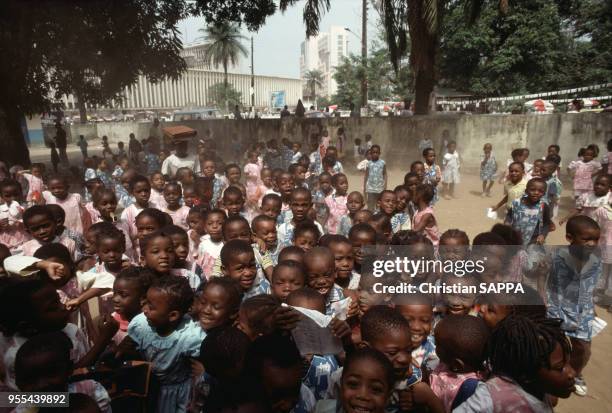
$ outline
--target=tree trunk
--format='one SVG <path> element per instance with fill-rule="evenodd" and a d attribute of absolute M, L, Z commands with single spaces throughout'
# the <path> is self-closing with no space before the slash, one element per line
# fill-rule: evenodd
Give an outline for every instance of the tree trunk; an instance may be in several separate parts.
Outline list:
<path fill-rule="evenodd" d="M 6 163 L 9 168 L 14 165 L 20 165 L 27 169 L 30 165 L 30 156 L 21 127 L 22 114 L 11 109 L 7 110 L 0 108 L 0 142 L 2 142 L 2 150 L 0 150 L 0 160 Z"/>
<path fill-rule="evenodd" d="M 78 101 L 78 105 L 80 120 L 81 123 L 87 123 L 87 112 L 86 108 L 85 103 L 80 97 L 77 97 Z"/>
<path fill-rule="evenodd" d="M 415 115 L 425 115 L 429 113 L 430 105 L 430 95 L 434 88 L 435 82 L 434 69 L 429 70 L 419 70 L 415 75 Z"/>
<path fill-rule="evenodd" d="M 228 65 L 227 61 L 224 61 L 223 65 L 224 73 L 224 90 L 225 106 L 225 110 L 226 114 L 229 114 L 228 90 Z"/>

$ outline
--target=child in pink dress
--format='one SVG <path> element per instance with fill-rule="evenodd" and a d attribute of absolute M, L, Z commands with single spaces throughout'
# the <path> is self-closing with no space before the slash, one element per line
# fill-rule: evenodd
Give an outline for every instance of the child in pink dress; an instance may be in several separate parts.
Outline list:
<path fill-rule="evenodd" d="M 49 191 L 43 191 L 43 198 L 47 204 L 56 204 L 63 208 L 66 214 L 65 227 L 79 234 L 83 234 L 87 229 L 90 223 L 90 219 L 82 204 L 82 200 L 80 195 L 75 193 L 68 193 L 69 185 L 67 181 L 64 177 L 55 176 L 50 178 L 48 183 Z"/>
<path fill-rule="evenodd" d="M 33 164 L 30 171 L 24 170 L 17 173 L 22 176 L 28 183 L 28 192 L 26 196 L 26 201 L 30 204 L 36 204 L 40 202 L 42 198 L 42 194 L 44 189 L 44 184 L 42 178 L 42 168 L 40 164 Z"/>
<path fill-rule="evenodd" d="M 598 296 L 598 304 L 602 306 L 607 307 L 609 312 L 612 312 L 612 206 L 608 203 L 607 205 L 597 208 L 592 217 L 599 225 L 601 230 L 600 235 L 599 246 L 601 250 L 601 256 L 603 265 L 602 274 L 596 287 L 596 293 Z"/>
<path fill-rule="evenodd" d="M 189 229 L 187 218 L 189 214 L 190 208 L 186 205 L 181 206 L 182 192 L 181 186 L 177 183 L 172 182 L 165 185 L 163 192 L 164 197 L 167 207 L 161 210 L 167 213 L 171 217 L 174 224 L 186 230 Z"/>
<path fill-rule="evenodd" d="M 23 209 L 17 201 L 21 198 L 22 194 L 21 185 L 16 181 L 8 179 L 0 182 L 0 242 L 10 249 L 12 254 L 17 253 L 21 251 L 21 247 L 26 241 L 30 240 L 30 236 L 27 232 L 21 220 Z"/>
<path fill-rule="evenodd" d="M 434 188 L 428 184 L 421 184 L 417 186 L 415 203 L 416 203 L 418 210 L 413 217 L 412 227 L 415 232 L 422 232 L 426 237 L 430 239 L 436 248 L 439 244 L 440 234 L 434 214 L 433 208 L 430 205 L 434 197 Z"/>
<path fill-rule="evenodd" d="M 136 175 L 129 181 L 129 189 L 131 194 L 134 198 L 135 202 L 122 211 L 121 217 L 121 221 L 125 222 L 129 229 L 129 235 L 133 243 L 136 239 L 137 234 L 136 221 L 137 215 L 145 209 L 154 206 L 149 203 L 151 192 L 151 186 L 148 179 L 145 177 L 140 175 Z"/>
<path fill-rule="evenodd" d="M 332 176 L 332 184 L 335 190 L 336 191 L 326 197 L 324 202 L 329 211 L 329 216 L 327 222 L 327 229 L 329 234 L 338 234 L 341 218 L 348 213 L 347 204 L 347 193 L 349 185 L 348 180 L 345 174 L 340 173 Z"/>
<path fill-rule="evenodd" d="M 256 151 L 252 150 L 248 152 L 248 163 L 244 166 L 244 170 L 246 182 L 247 204 L 252 205 L 257 205 L 259 200 L 263 194 L 260 194 L 260 189 L 262 182 L 260 177 L 261 173 L 261 167 L 258 162 Z"/>
<path fill-rule="evenodd" d="M 583 194 L 587 194 L 593 190 L 593 176 L 597 174 L 602 168 L 600 163 L 594 160 L 595 154 L 593 149 L 588 148 L 583 151 L 582 160 L 572 161 L 568 167 L 568 173 L 573 176 L 574 195 L 576 199 Z"/>

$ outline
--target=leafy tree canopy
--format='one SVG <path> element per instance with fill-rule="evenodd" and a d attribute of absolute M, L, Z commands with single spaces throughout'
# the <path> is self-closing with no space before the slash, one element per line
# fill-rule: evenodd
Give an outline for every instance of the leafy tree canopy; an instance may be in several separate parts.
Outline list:
<path fill-rule="evenodd" d="M 231 84 L 226 85 L 222 82 L 211 85 L 207 89 L 207 94 L 209 103 L 220 108 L 225 105 L 226 101 L 230 109 L 232 109 L 237 105 L 241 105 L 241 92 L 237 91 Z"/>

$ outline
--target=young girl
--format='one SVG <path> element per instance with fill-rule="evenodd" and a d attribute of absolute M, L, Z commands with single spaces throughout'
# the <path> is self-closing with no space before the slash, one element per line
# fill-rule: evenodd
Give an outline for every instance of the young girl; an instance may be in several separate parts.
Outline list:
<path fill-rule="evenodd" d="M 112 179 L 111 179 L 109 171 L 110 169 L 109 161 L 105 159 L 101 159 L 99 163 L 96 171 L 96 175 L 103 183 L 105 187 L 110 189 L 114 187 Z"/>
<path fill-rule="evenodd" d="M 202 237 L 199 245 L 197 262 L 202 269 L 203 273 L 206 278 L 210 277 L 213 271 L 215 261 L 220 257 L 220 253 L 223 246 L 223 233 L 222 231 L 223 225 L 226 219 L 226 215 L 224 211 L 217 209 L 207 212 L 205 222 L 206 234 Z"/>
<path fill-rule="evenodd" d="M 593 191 L 585 194 L 581 194 L 576 200 L 576 208 L 566 217 L 559 221 L 559 225 L 562 225 L 572 217 L 579 214 L 585 215 L 593 218 L 596 210 L 600 207 L 604 207 L 610 204 L 610 190 L 612 183 L 610 175 L 604 174 L 600 174 L 595 177 L 593 187 Z"/>
<path fill-rule="evenodd" d="M 146 208 L 137 215 L 135 221 L 136 233 L 134 241 L 134 245 L 133 258 L 136 263 L 141 259 L 141 247 L 140 243 L 144 240 L 145 237 L 158 231 L 162 228 L 172 223 L 172 222 L 168 214 L 153 208 Z"/>
<path fill-rule="evenodd" d="M 150 175 L 151 192 L 149 201 L 152 205 L 161 210 L 162 210 L 168 206 L 164 198 L 163 192 L 165 184 L 165 178 L 161 172 L 155 172 Z"/>
<path fill-rule="evenodd" d="M 129 191 L 136 201 L 122 211 L 121 219 L 129 228 L 129 235 L 133 242 L 136 238 L 137 231 L 136 228 L 136 218 L 139 213 L 146 208 L 149 208 L 150 204 L 149 202 L 151 191 L 151 186 L 147 178 L 141 175 L 136 175 L 129 180 Z"/>
<path fill-rule="evenodd" d="M 550 210 L 547 204 L 542 200 L 546 187 L 546 182 L 541 178 L 532 178 L 527 184 L 525 195 L 518 199 L 514 200 L 506 218 L 506 224 L 510 225 L 521 233 L 524 246 L 535 243 L 542 245 L 543 244 L 552 224 Z"/>
<path fill-rule="evenodd" d="M 486 196 L 488 197 L 492 196 L 490 192 L 494 182 L 497 169 L 497 163 L 495 157 L 492 153 L 492 146 L 490 143 L 486 143 L 483 148 L 484 153 L 481 157 L 480 170 L 480 178 L 482 182 L 482 197 Z"/>
<path fill-rule="evenodd" d="M 65 177 L 53 176 L 48 180 L 48 191 L 43 191 L 43 198 L 47 204 L 56 204 L 62 207 L 66 214 L 65 227 L 77 233 L 82 234 L 86 231 L 90 224 L 90 218 L 83 206 L 81 196 L 75 193 L 69 193 L 69 183 Z"/>
<path fill-rule="evenodd" d="M 318 178 L 318 187 L 314 192 L 312 198 L 317 217 L 317 221 L 325 223 L 329 212 L 325 200 L 329 196 L 333 194 L 334 189 L 332 185 L 332 176 L 326 172 L 322 172 Z M 286 200 L 283 196 L 283 206 L 289 203 L 289 196 Z"/>
<path fill-rule="evenodd" d="M 379 194 L 386 189 L 387 183 L 387 174 L 385 161 L 380 158 L 380 145 L 373 145 L 370 150 L 371 160 L 368 161 L 364 177 L 363 192 L 366 196 L 367 208 L 372 211 L 375 209 Z"/>
<path fill-rule="evenodd" d="M 455 184 L 460 183 L 460 157 L 456 149 L 456 142 L 450 141 L 447 145 L 447 152 L 443 158 L 443 164 L 444 168 L 443 177 L 443 181 L 445 193 L 445 200 L 455 196 L 454 194 Z"/>
<path fill-rule="evenodd" d="M 550 396 L 564 398 L 569 397 L 574 390 L 575 374 L 569 363 L 571 349 L 568 340 L 561 329 L 559 320 L 551 319 L 533 320 L 524 316 L 512 315 L 500 322 L 492 333 L 487 350 L 487 356 L 493 377 L 486 382 L 479 382 L 474 394 L 452 412 L 460 413 L 492 411 L 503 413 L 518 412 L 553 412 Z"/>
<path fill-rule="evenodd" d="M 247 202 L 252 205 L 257 205 L 259 200 L 264 195 L 260 191 L 260 187 L 262 184 L 260 177 L 261 173 L 261 167 L 258 162 L 257 156 L 257 152 L 253 150 L 248 152 L 248 163 L 244 166 L 244 170 L 246 182 Z"/>
<path fill-rule="evenodd" d="M 595 154 L 594 149 L 588 148 L 584 150 L 581 160 L 576 160 L 571 162 L 568 167 L 568 173 L 573 177 L 574 197 L 577 198 L 583 194 L 587 194 L 593 190 L 593 181 L 592 179 L 602 168 L 600 163 L 594 160 Z"/>
<path fill-rule="evenodd" d="M 325 204 L 329 211 L 329 216 L 327 222 L 327 229 L 329 234 L 338 234 L 341 219 L 347 212 L 347 196 L 346 196 L 349 185 L 348 180 L 345 174 L 340 173 L 332 176 L 332 184 L 334 188 L 335 192 L 325 198 Z"/>
<path fill-rule="evenodd" d="M 357 191 L 353 191 L 347 196 L 346 201 L 346 205 L 348 214 L 345 213 L 340 219 L 338 234 L 348 237 L 348 233 L 353 225 L 355 216 L 356 213 L 364 208 L 364 199 L 362 194 Z"/>
<path fill-rule="evenodd" d="M 32 164 L 31 171 L 26 170 L 20 171 L 19 170 L 18 175 L 22 175 L 28 183 L 28 192 L 26 196 L 26 200 L 29 205 L 39 204 L 41 200 L 44 187 L 42 176 L 44 165 L 40 164 Z"/>
<path fill-rule="evenodd" d="M 21 185 L 15 180 L 7 179 L 0 182 L 0 242 L 9 248 L 12 254 L 21 252 L 21 246 L 31 238 L 26 229 L 21 219 L 23 213 L 23 209 L 18 201 L 22 195 Z"/>
<path fill-rule="evenodd" d="M 187 314 L 193 302 L 193 293 L 186 280 L 180 277 L 162 277 L 154 282 L 147 292 L 143 312 L 133 318 L 128 327 L 128 336 L 135 343 L 138 350 L 144 355 L 146 360 L 153 363 L 153 373 L 159 381 L 160 389 L 156 404 L 157 411 L 164 412 L 186 412 L 191 395 L 191 369 L 190 358 L 198 356 L 201 344 L 206 334 Z"/>
<path fill-rule="evenodd" d="M 153 279 L 152 274 L 148 270 L 138 267 L 130 267 L 118 273 L 113 284 L 113 297 L 112 295 L 113 311 L 110 316 L 118 323 L 119 328 L 112 340 L 117 347 L 127 335 L 128 326 L 130 321 L 135 317 L 142 312 L 142 303 L 146 298 L 147 291 L 150 286 Z"/>
<path fill-rule="evenodd" d="M 518 162 L 512 162 L 508 168 L 508 179 L 504 185 L 504 189 L 505 197 L 497 204 L 490 207 L 494 211 L 498 210 L 501 206 L 505 204 L 507 212 L 511 208 L 513 201 L 522 197 L 526 189 L 527 181 L 524 177 L 524 167 L 522 163 Z"/>
<path fill-rule="evenodd" d="M 196 305 L 198 312 L 198 319 L 201 328 L 208 333 L 212 332 L 215 329 L 231 326 L 237 319 L 239 312 L 242 292 L 238 282 L 228 277 L 213 277 L 202 289 L 196 300 Z"/>
<path fill-rule="evenodd" d="M 189 238 L 186 231 L 181 227 L 174 225 L 168 225 L 162 228 L 162 233 L 171 239 L 175 254 L 175 262 L 171 271 L 172 275 L 184 277 L 184 278 L 188 279 L 190 287 L 195 291 L 199 286 L 201 282 L 202 271 L 198 264 L 191 260 L 189 245 Z"/>
<path fill-rule="evenodd" d="M 165 185 L 163 192 L 163 195 L 166 202 L 167 206 L 163 211 L 170 215 L 174 224 L 186 230 L 188 229 L 187 218 L 189 211 L 189 207 L 185 206 L 181 206 L 182 192 L 181 186 L 177 183 L 172 182 Z"/>
<path fill-rule="evenodd" d="M 412 222 L 412 214 L 408 207 L 409 202 L 412 203 L 410 192 L 407 187 L 403 185 L 399 185 L 394 190 L 396 198 L 396 208 L 395 213 L 391 218 L 392 232 L 396 233 L 401 230 L 410 230 Z"/>
<path fill-rule="evenodd" d="M 425 148 L 422 153 L 424 160 L 424 183 L 428 183 L 434 187 L 434 198 L 433 203 L 435 204 L 438 199 L 437 190 L 437 186 L 440 181 L 442 176 L 441 171 L 439 166 L 435 164 L 436 155 L 434 149 L 430 148 Z"/>
<path fill-rule="evenodd" d="M 413 218 L 412 227 L 414 232 L 421 232 L 437 247 L 439 242 L 440 234 L 438 228 L 437 223 L 431 203 L 434 195 L 434 191 L 432 185 L 420 184 L 417 188 L 417 193 L 415 202 L 418 209 Z"/>

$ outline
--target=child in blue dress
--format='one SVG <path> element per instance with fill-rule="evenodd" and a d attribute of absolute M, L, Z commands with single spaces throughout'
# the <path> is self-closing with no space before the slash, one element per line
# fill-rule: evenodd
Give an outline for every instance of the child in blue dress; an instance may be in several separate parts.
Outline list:
<path fill-rule="evenodd" d="M 492 152 L 492 146 L 490 143 L 486 143 L 483 148 L 484 153 L 481 157 L 480 172 L 480 178 L 482 182 L 482 197 L 486 196 L 488 197 L 492 196 L 490 192 L 494 182 L 497 169 L 497 163 L 495 157 Z"/>
<path fill-rule="evenodd" d="M 533 178 L 528 181 L 525 193 L 522 197 L 513 201 L 512 206 L 509 210 L 506 219 L 506 224 L 510 225 L 521 233 L 522 237 L 523 246 L 535 243 L 542 245 L 551 227 L 552 222 L 550 209 L 547 203 L 542 199 L 546 191 L 546 181 L 541 178 Z"/>
<path fill-rule="evenodd" d="M 187 412 L 188 405 L 191 397 L 191 371 L 190 362 L 191 358 L 199 356 L 201 344 L 206 335 L 200 326 L 189 317 L 188 312 L 193 300 L 193 293 L 186 278 L 174 276 L 164 276 L 155 281 L 148 291 L 142 313 L 133 318 L 128 327 L 128 335 L 146 360 L 153 363 L 153 373 L 161 384 L 156 405 L 156 412 Z"/>

